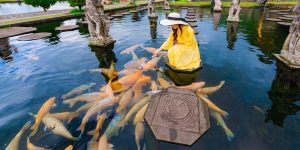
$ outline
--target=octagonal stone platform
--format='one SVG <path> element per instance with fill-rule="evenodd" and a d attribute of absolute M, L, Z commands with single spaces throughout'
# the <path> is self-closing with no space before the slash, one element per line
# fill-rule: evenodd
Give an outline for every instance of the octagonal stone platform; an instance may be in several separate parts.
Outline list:
<path fill-rule="evenodd" d="M 178 89 L 173 87 L 164 90 L 156 95 L 153 95 L 150 102 L 145 115 L 145 119 L 154 134 L 156 139 L 173 143 L 188 145 L 191 145 L 202 135 L 210 128 L 210 124 L 207 104 L 204 101 L 200 100 L 194 92 L 186 89 Z"/>

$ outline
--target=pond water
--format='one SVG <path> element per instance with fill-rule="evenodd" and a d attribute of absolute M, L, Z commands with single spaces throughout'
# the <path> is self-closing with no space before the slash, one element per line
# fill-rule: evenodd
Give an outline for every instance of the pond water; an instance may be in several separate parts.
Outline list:
<path fill-rule="evenodd" d="M 34 7 L 30 5 L 28 5 L 24 3 L 0 3 L 0 15 L 16 14 L 21 13 L 27 13 L 32 12 L 43 11 L 43 8 L 41 7 Z M 54 5 L 49 8 L 49 10 L 57 10 L 66 9 L 70 9 L 72 8 L 67 1 L 61 1 L 63 2 L 58 2 Z"/>
<path fill-rule="evenodd" d="M 299 101 L 299 86 L 292 82 L 287 83 L 287 75 L 283 74 L 276 65 L 276 61 L 272 58 L 272 53 L 279 53 L 288 33 L 288 28 L 282 28 L 271 22 L 267 22 L 262 19 L 270 14 L 263 14 L 263 9 L 244 9 L 241 13 L 241 22 L 236 26 L 226 22 L 228 9 L 224 9 L 223 14 L 211 13 L 209 8 L 203 8 L 196 10 L 199 15 L 197 28 L 200 32 L 196 36 L 198 40 L 203 66 L 201 70 L 187 77 L 170 71 L 161 60 L 158 65 L 168 72 L 167 76 L 171 76 L 173 81 L 179 84 L 187 84 L 188 80 L 205 81 L 208 86 L 216 85 L 222 80 L 226 81 L 225 86 L 217 92 L 208 97 L 221 108 L 227 111 L 229 115 L 225 121 L 236 137 L 229 141 L 221 127 L 211 118 L 211 128 L 195 143 L 190 147 L 157 141 L 147 126 L 145 136 L 141 144 L 149 150 L 216 149 L 273 149 L 298 149 L 300 145 L 300 130 Z M 89 33 L 87 27 L 80 25 L 81 19 L 74 19 L 36 25 L 38 31 L 46 31 L 54 33 L 51 37 L 45 39 L 25 42 L 16 40 L 18 36 L 1 40 L 1 47 L 10 48 L 5 53 L 5 59 L 0 60 L 0 149 L 4 149 L 27 121 L 33 119 L 28 113 L 36 113 L 44 102 L 51 96 L 57 97 L 57 106 L 50 112 L 74 111 L 83 104 L 78 104 L 72 109 L 62 103 L 61 96 L 77 86 L 93 82 L 97 84 L 89 90 L 96 91 L 107 82 L 107 78 L 100 73 L 91 73 L 87 70 L 102 67 L 108 67 L 111 61 L 116 62 L 116 70 L 122 70 L 125 63 L 131 60 L 131 55 L 120 55 L 121 51 L 130 46 L 141 43 L 145 46 L 159 47 L 168 36 L 170 29 L 159 24 L 150 26 L 146 10 L 135 16 L 128 15 L 112 21 L 110 33 L 116 41 L 112 52 L 103 53 L 101 49 L 92 49 L 87 46 Z M 48 134 L 42 137 L 33 137 L 30 141 L 39 146 L 47 146 L 54 149 L 62 149 L 71 143 L 77 149 L 85 149 L 90 137 L 84 134 L 79 141 L 73 142 L 52 134 Z M 134 134 L 134 127 L 130 121 L 118 135 L 110 140 L 115 149 L 129 150 L 136 149 Z M 75 137 L 79 136 L 80 132 L 76 131 L 82 119 L 83 113 L 69 124 L 64 124 Z M 58 33 L 53 29 L 63 24 L 80 24 L 79 30 Z M 150 58 L 152 54 L 138 48 L 135 53 L 140 57 Z M 31 132 L 26 131 L 20 142 L 23 150 L 25 148 L 26 138 Z M 95 129 L 95 117 L 86 126 L 87 131 Z M 108 125 L 114 114 L 112 113 L 104 124 L 103 132 Z M 159 9 L 158 20 L 165 18 L 165 12 Z M 149 70 L 147 74 L 155 78 L 156 73 Z M 186 9 L 179 10 L 184 16 Z M 40 133 L 44 125 L 40 125 Z"/>

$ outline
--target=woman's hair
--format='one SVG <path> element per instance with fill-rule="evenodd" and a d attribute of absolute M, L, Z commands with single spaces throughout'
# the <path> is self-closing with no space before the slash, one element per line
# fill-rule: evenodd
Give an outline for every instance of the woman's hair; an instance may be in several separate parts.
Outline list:
<path fill-rule="evenodd" d="M 178 30 L 182 31 L 181 27 L 183 26 L 180 24 L 179 24 L 177 29 L 173 29 L 172 27 L 173 33 L 173 38 L 174 36 L 173 42 L 176 43 L 177 42 L 177 38 L 178 34 L 177 36 L 177 30 Z"/>

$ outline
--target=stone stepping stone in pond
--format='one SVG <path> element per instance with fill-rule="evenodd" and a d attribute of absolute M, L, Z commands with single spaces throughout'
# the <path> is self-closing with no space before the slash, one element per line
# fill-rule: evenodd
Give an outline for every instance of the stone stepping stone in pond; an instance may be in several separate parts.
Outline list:
<path fill-rule="evenodd" d="M 277 22 L 278 25 L 284 26 L 288 27 L 291 26 L 292 23 L 288 22 Z"/>
<path fill-rule="evenodd" d="M 283 17 L 294 18 L 298 17 L 295 15 L 283 15 Z"/>
<path fill-rule="evenodd" d="M 278 17 L 278 19 L 291 21 L 293 20 L 293 18 L 285 17 Z"/>
<path fill-rule="evenodd" d="M 121 14 L 123 15 L 130 15 L 130 12 L 125 12 L 123 13 Z"/>
<path fill-rule="evenodd" d="M 189 23 L 191 27 L 197 27 L 198 26 L 196 22 L 191 22 Z"/>
<path fill-rule="evenodd" d="M 277 10 L 271 10 L 268 12 L 273 13 L 279 13 L 281 11 Z"/>
<path fill-rule="evenodd" d="M 48 37 L 50 37 L 52 34 L 48 32 L 41 32 L 39 33 L 35 33 L 19 37 L 17 40 L 22 41 L 28 41 L 40 39 Z"/>
<path fill-rule="evenodd" d="M 286 13 L 285 12 L 281 13 L 277 13 L 277 15 L 288 15 L 290 13 Z"/>
<path fill-rule="evenodd" d="M 132 10 L 134 11 L 130 11 L 130 13 L 138 13 L 138 11 Z"/>
<path fill-rule="evenodd" d="M 0 39 L 2 38 L 6 38 L 19 35 L 28 33 L 35 32 L 36 30 L 36 28 L 30 27 L 11 27 L 7 28 L 4 28 L 0 29 Z"/>
<path fill-rule="evenodd" d="M 119 17 L 123 17 L 123 15 L 121 14 L 113 14 L 115 15 L 111 15 L 111 17 L 118 18 Z"/>
<path fill-rule="evenodd" d="M 267 21 L 271 21 L 278 22 L 283 21 L 281 19 L 273 18 L 266 18 Z"/>
<path fill-rule="evenodd" d="M 70 31 L 75 30 L 79 28 L 79 26 L 75 25 L 66 25 L 64 26 L 56 27 L 55 30 L 58 31 Z"/>

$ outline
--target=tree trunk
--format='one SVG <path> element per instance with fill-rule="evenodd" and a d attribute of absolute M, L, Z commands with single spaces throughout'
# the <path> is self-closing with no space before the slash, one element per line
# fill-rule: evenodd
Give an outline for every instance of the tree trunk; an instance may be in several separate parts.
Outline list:
<path fill-rule="evenodd" d="M 80 11 L 82 8 L 82 6 L 80 5 L 78 7 Z"/>

